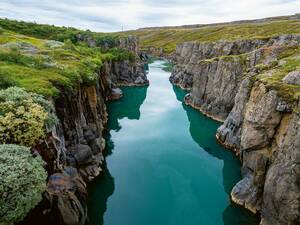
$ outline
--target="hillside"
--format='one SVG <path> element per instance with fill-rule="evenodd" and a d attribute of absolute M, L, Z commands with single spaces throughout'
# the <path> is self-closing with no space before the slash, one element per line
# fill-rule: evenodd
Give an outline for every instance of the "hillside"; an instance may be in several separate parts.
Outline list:
<path fill-rule="evenodd" d="M 140 39 L 140 44 L 142 49 L 147 49 L 153 47 L 158 49 L 162 49 L 163 53 L 169 54 L 175 51 L 176 45 L 189 41 L 208 42 L 222 40 L 226 40 L 233 41 L 239 39 L 261 39 L 284 34 L 300 34 L 300 15 L 297 14 L 293 16 L 277 17 L 257 20 L 239 21 L 234 22 L 200 25 L 195 25 L 171 27 L 158 27 L 138 29 L 138 30 L 124 32 L 124 34 L 137 35 Z"/>
<path fill-rule="evenodd" d="M 114 61 L 128 59 L 134 59 L 135 56 L 131 53 L 114 47 L 114 38 L 110 36 L 84 31 L 77 30 L 73 28 L 67 28 L 6 20 L 0 20 L 0 26 L 2 27 L 0 31 L 0 87 L 4 88 L 15 85 L 45 96 L 57 96 L 59 91 L 59 87 L 63 87 L 71 89 L 78 84 L 93 84 L 97 77 L 97 73 L 101 68 L 105 61 Z"/>

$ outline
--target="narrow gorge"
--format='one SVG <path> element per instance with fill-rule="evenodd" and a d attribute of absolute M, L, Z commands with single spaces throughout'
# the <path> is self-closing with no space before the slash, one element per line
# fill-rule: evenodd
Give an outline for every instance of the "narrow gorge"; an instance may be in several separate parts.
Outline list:
<path fill-rule="evenodd" d="M 300 14 L 249 21 L 170 27 L 152 27 L 126 31 L 111 33 L 104 33 L 4 19 L 0 20 L 0 225 L 54 225 L 150 225 L 154 224 L 171 225 L 299 225 L 300 219 Z"/>

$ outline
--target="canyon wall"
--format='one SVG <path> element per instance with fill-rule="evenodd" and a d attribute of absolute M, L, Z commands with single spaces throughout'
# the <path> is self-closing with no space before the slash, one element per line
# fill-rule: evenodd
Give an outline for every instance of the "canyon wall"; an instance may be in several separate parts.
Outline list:
<path fill-rule="evenodd" d="M 87 183 L 101 174 L 104 159 L 103 152 L 105 145 L 104 132 L 108 117 L 106 110 L 106 101 L 118 99 L 122 96 L 122 92 L 119 86 L 137 86 L 148 85 L 149 82 L 144 71 L 144 63 L 138 58 L 138 43 L 135 37 L 131 36 L 118 41 L 118 47 L 131 52 L 135 55 L 135 60 L 107 61 L 98 73 L 98 78 L 96 84 L 91 86 L 78 85 L 77 89 L 72 91 L 66 90 L 61 90 L 61 94 L 55 101 L 55 109 L 60 122 L 52 131 L 48 138 L 48 146 L 41 146 L 39 152 L 47 163 L 47 168 L 49 175 L 47 187 L 43 202 L 29 214 L 23 224 L 31 224 L 35 221 L 45 221 L 45 224 L 53 224 L 82 225 L 87 222 Z"/>
<path fill-rule="evenodd" d="M 286 35 L 277 37 L 256 40 L 222 41 L 211 43 L 202 43 L 190 42 L 177 46 L 175 57 L 175 67 L 170 78 L 172 83 L 190 91 L 185 98 L 185 102 L 193 107 L 198 109 L 206 115 L 224 123 L 218 130 L 216 136 L 220 143 L 229 148 L 233 149 L 240 158 L 242 163 L 242 174 L 243 178 L 232 190 L 231 199 L 236 203 L 254 212 L 261 214 L 261 224 L 268 225 L 300 224 L 300 192 L 299 188 L 300 170 L 300 101 L 299 97 L 300 83 L 300 73 L 299 69 L 300 61 L 300 36 Z"/>

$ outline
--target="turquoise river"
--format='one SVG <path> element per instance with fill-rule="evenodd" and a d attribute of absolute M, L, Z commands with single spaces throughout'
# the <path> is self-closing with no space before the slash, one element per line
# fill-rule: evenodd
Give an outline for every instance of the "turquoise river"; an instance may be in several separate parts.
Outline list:
<path fill-rule="evenodd" d="M 162 70 L 164 61 L 156 61 L 149 65 L 149 75 L 150 87 L 139 87 L 123 88 L 124 98 L 108 104 L 109 116 L 106 155 L 106 167 L 102 176 L 89 185 L 89 198 L 88 207 L 90 220 L 89 225 L 230 225 L 258 225 L 257 219 L 245 210 L 232 204 L 229 197 L 232 188 L 240 179 L 240 163 L 233 153 L 216 143 L 215 134 L 216 130 L 220 124 L 204 116 L 198 111 L 184 104 L 183 99 L 186 93 L 169 82 L 170 73 Z"/>

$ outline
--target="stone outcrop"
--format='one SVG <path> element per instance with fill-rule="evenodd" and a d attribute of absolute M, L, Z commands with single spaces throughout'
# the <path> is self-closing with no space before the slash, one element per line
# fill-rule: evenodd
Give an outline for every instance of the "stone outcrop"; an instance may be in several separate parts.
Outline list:
<path fill-rule="evenodd" d="M 198 72 L 201 67 L 198 63 L 202 60 L 208 60 L 205 62 L 209 62 L 208 59 L 212 59 L 216 57 L 224 56 L 229 55 L 237 55 L 249 52 L 254 50 L 266 44 L 267 40 L 242 40 L 233 42 L 223 41 L 213 43 L 209 43 L 187 42 L 177 46 L 174 58 L 176 64 L 172 73 L 170 80 L 173 84 L 177 85 L 185 89 L 191 89 L 193 84 L 193 78 L 195 74 L 198 74 L 202 72 Z"/>
<path fill-rule="evenodd" d="M 282 95 L 279 89 L 260 79 L 261 72 L 266 77 L 279 76 L 276 72 L 277 66 L 287 63 L 280 58 L 286 50 L 300 48 L 300 36 L 287 35 L 263 40 L 248 40 L 231 42 L 223 41 L 215 43 L 197 43 L 193 42 L 185 43 L 177 47 L 175 60 L 176 64 L 170 79 L 172 83 L 191 91 L 185 98 L 186 103 L 198 109 L 207 115 L 217 120 L 224 122 L 217 131 L 216 137 L 222 145 L 234 150 L 241 160 L 242 164 L 242 180 L 236 184 L 231 193 L 231 199 L 236 203 L 248 209 L 254 213 L 261 213 L 261 225 L 294 225 L 300 223 L 300 187 L 299 183 L 300 173 L 300 100 Z M 286 74 L 277 81 L 277 85 L 298 85 L 299 71 L 297 70 Z"/>
<path fill-rule="evenodd" d="M 138 57 L 138 44 L 136 38 L 130 37 L 127 39 L 122 39 L 117 44 L 122 48 L 132 52 L 136 56 L 136 60 L 130 60 L 112 61 L 106 62 L 102 68 L 98 73 L 99 75 L 95 85 L 89 86 L 78 85 L 74 90 L 62 90 L 58 98 L 54 100 L 56 113 L 59 119 L 59 123 L 48 137 L 48 146 L 41 146 L 37 149 L 47 163 L 47 168 L 49 175 L 48 183 L 41 211 L 44 213 L 37 218 L 43 218 L 47 221 L 52 221 L 59 225 L 84 225 L 87 221 L 87 207 L 86 202 L 87 192 L 86 187 L 88 182 L 101 174 L 104 159 L 103 152 L 105 145 L 105 141 L 103 135 L 107 121 L 108 115 L 106 111 L 106 101 L 118 99 L 123 95 L 120 86 L 139 86 L 148 85 L 149 82 L 144 71 L 144 64 Z M 33 216 L 29 215 L 30 221 L 24 221 L 25 224 L 32 222 Z"/>
<path fill-rule="evenodd" d="M 293 84 L 300 85 L 300 71 L 293 71 L 289 73 L 283 78 L 283 82 L 284 82 L 288 84 Z"/>
<path fill-rule="evenodd" d="M 245 77 L 258 72 L 260 65 L 268 66 L 272 66 L 273 63 L 277 63 L 277 56 L 282 50 L 289 47 L 298 45 L 300 41 L 300 36 L 287 35 L 283 36 L 261 40 L 242 40 L 233 42 L 223 41 L 212 43 L 199 43 L 191 42 L 185 43 L 177 47 L 175 60 L 176 64 L 170 79 L 172 83 L 190 91 L 190 93 L 186 98 L 186 103 L 200 110 L 208 116 L 220 121 L 224 121 L 230 112 L 234 105 L 234 99 L 237 93 L 238 88 L 241 82 Z"/>
<path fill-rule="evenodd" d="M 241 88 L 236 98 L 236 102 L 239 106 L 235 105 L 225 122 L 217 131 L 217 137 L 219 141 L 225 145 L 235 149 L 242 161 L 242 174 L 244 178 L 233 189 L 231 195 L 233 201 L 247 208 L 255 213 L 260 211 L 262 219 L 262 224 L 272 224 L 276 225 L 285 224 L 298 224 L 300 217 L 299 213 L 300 199 L 299 181 L 300 173 L 299 159 L 300 151 L 300 146 L 299 137 L 300 133 L 299 106 L 292 111 L 288 107 L 286 111 L 281 107 L 282 101 L 275 90 L 269 90 L 262 82 L 255 82 L 249 94 Z"/>

